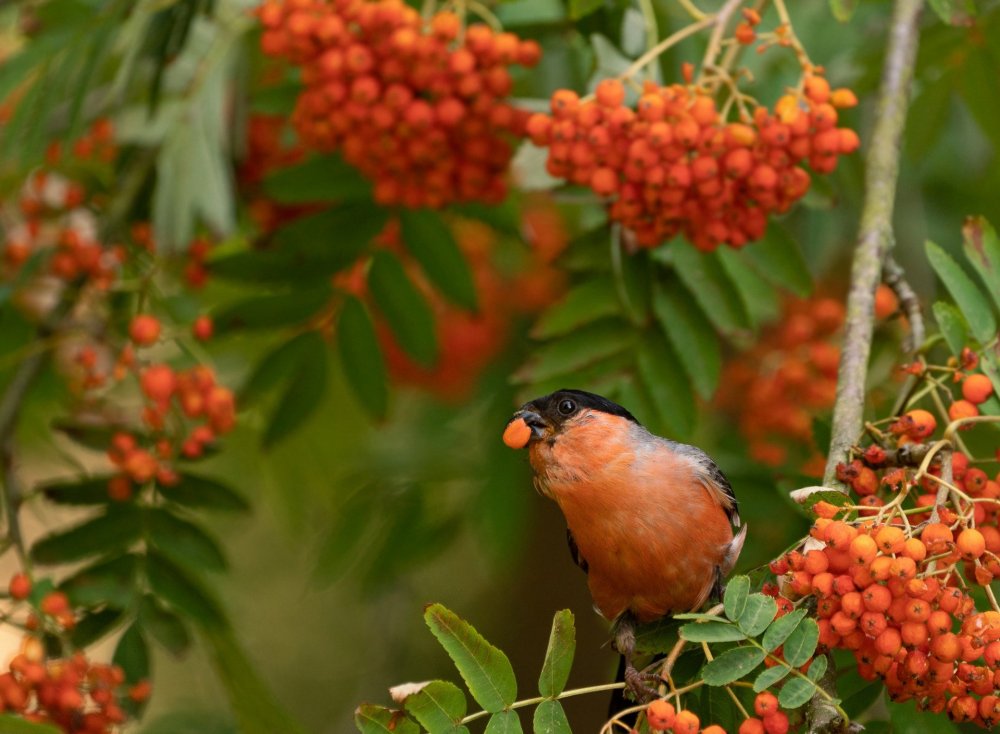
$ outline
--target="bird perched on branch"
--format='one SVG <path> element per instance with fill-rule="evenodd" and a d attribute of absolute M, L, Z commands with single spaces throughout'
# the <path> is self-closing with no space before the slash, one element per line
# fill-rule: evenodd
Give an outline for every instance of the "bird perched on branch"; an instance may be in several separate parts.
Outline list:
<path fill-rule="evenodd" d="M 504 442 L 513 449 L 528 448 L 537 490 L 558 503 L 567 521 L 569 548 L 576 563 L 587 573 L 589 588 L 598 612 L 612 623 L 615 648 L 622 655 L 625 682 L 637 699 L 644 700 L 654 693 L 645 683 L 659 677 L 642 675 L 633 665 L 636 625 L 700 608 L 710 596 L 721 594 L 722 581 L 736 563 L 746 537 L 745 525 L 734 537 L 733 526 L 741 526 L 734 490 L 716 463 L 700 449 L 653 435 L 622 407 L 599 395 L 565 388 L 526 403 L 514 415 L 503 433 Z"/>

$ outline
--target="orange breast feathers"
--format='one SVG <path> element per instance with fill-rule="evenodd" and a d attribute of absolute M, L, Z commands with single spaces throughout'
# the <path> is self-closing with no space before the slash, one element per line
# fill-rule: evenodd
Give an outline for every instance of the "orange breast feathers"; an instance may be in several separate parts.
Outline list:
<path fill-rule="evenodd" d="M 693 448 L 660 439 L 626 418 L 595 411 L 585 411 L 549 440 L 538 441 L 529 448 L 539 490 L 559 503 L 582 556 L 589 566 L 588 581 L 595 604 L 603 616 L 610 620 L 629 610 L 641 621 L 650 621 L 671 612 L 688 612 L 704 603 L 716 579 L 717 567 L 727 574 L 732 564 L 733 533 L 728 514 L 734 503 L 712 479 L 702 460 L 708 458 Z"/>

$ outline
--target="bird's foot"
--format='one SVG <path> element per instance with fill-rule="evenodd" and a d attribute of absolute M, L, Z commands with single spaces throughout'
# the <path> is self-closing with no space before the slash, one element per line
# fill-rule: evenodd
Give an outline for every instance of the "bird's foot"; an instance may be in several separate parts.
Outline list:
<path fill-rule="evenodd" d="M 645 703 L 660 696 L 658 690 L 648 684 L 654 684 L 657 686 L 663 682 L 657 674 L 641 672 L 629 663 L 625 670 L 624 676 L 627 691 L 630 692 L 638 703 Z"/>

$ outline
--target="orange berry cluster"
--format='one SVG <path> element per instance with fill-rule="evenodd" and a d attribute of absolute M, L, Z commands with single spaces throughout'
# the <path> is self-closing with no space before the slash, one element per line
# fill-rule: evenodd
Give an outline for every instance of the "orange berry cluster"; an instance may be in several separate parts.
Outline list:
<path fill-rule="evenodd" d="M 756 716 L 745 719 L 741 724 L 738 730 L 738 734 L 787 734 L 790 725 L 787 714 L 779 708 L 778 700 L 775 695 L 767 691 L 763 691 L 755 696 L 754 707 L 754 712 Z"/>
<path fill-rule="evenodd" d="M 482 24 L 463 27 L 457 14 L 438 11 L 426 25 L 418 12 L 400 0 L 283 0 L 269 0 L 257 11 L 264 29 L 261 39 L 262 51 L 301 66 L 304 86 L 292 119 L 305 145 L 321 151 L 337 151 L 374 181 L 374 199 L 383 204 L 438 207 L 457 201 L 501 202 L 506 194 L 504 175 L 513 151 L 507 135 L 522 135 L 526 114 L 505 102 L 512 89 L 509 65 L 533 66 L 540 58 L 540 46 L 509 33 L 497 33 Z"/>
<path fill-rule="evenodd" d="M 97 218 L 87 204 L 87 194 L 83 186 L 53 171 L 41 170 L 32 175 L 22 188 L 18 204 L 19 211 L 10 215 L 14 225 L 5 228 L 0 241 L 3 248 L 4 276 L 11 280 L 32 257 L 44 258 L 41 271 L 67 283 L 87 282 L 103 289 L 111 284 L 126 254 L 121 247 L 106 247 L 99 239 Z"/>
<path fill-rule="evenodd" d="M 748 442 L 750 455 L 757 461 L 773 467 L 789 463 L 789 449 L 795 447 L 809 455 L 802 470 L 808 474 L 821 473 L 824 461 L 813 444 L 812 420 L 815 415 L 833 407 L 840 354 L 839 337 L 845 314 L 844 306 L 837 299 L 822 297 L 809 300 L 791 300 L 785 303 L 782 317 L 774 327 L 765 331 L 751 349 L 739 355 L 724 367 L 715 403 L 724 410 L 737 415 L 741 433 Z"/>
<path fill-rule="evenodd" d="M 651 729 L 655 731 L 666 731 L 675 734 L 717 734 L 725 734 L 725 730 L 717 725 L 711 725 L 701 729 L 699 716 L 692 711 L 684 709 L 677 710 L 674 705 L 663 699 L 658 699 L 653 701 L 646 707 L 645 711 L 648 723 Z"/>
<path fill-rule="evenodd" d="M 949 420 L 956 420 L 974 417 L 980 415 L 980 405 L 986 402 L 994 393 L 994 387 L 989 377 L 979 372 L 968 373 L 967 371 L 975 369 L 978 364 L 978 356 L 967 348 L 963 352 L 961 370 L 955 373 L 954 379 L 960 382 L 961 399 L 954 399 L 948 409 Z"/>
<path fill-rule="evenodd" d="M 635 109 L 625 104 L 625 88 L 617 78 L 600 81 L 593 100 L 581 100 L 573 90 L 559 89 L 551 97 L 552 115 L 536 114 L 529 119 L 526 130 L 534 143 L 548 148 L 547 170 L 554 176 L 588 187 L 609 201 L 609 216 L 634 232 L 638 245 L 652 248 L 681 233 L 701 250 L 710 251 L 725 243 L 737 248 L 764 235 L 770 213 L 783 213 L 810 188 L 810 177 L 803 163 L 819 174 L 833 171 L 840 155 L 855 151 L 860 143 L 853 130 L 837 127 L 838 108 L 857 104 L 850 90 L 831 90 L 823 76 L 807 76 L 804 94 L 781 97 L 773 114 L 758 106 L 750 120 L 726 124 L 712 96 L 693 86 L 662 86 L 646 81 Z"/>
<path fill-rule="evenodd" d="M 67 658 L 47 658 L 42 641 L 33 634 L 23 638 L 20 651 L 11 661 L 7 672 L 0 674 L 0 710 L 14 712 L 33 722 L 51 724 L 70 734 L 108 734 L 119 731 L 127 716 L 118 702 L 126 696 L 137 703 L 146 700 L 151 692 L 150 682 L 145 681 L 124 690 L 125 676 L 118 666 L 93 663 L 80 651 Z M 37 609 L 28 616 L 24 626 L 29 630 L 48 629 L 62 632 L 74 628 L 76 620 L 68 598 L 63 592 L 51 591 L 40 598 Z M 8 590 L 15 603 L 25 600 L 31 594 L 32 586 L 30 579 L 23 572 L 12 576 Z"/>
<path fill-rule="evenodd" d="M 901 526 L 863 521 L 856 525 L 824 516 L 823 508 L 810 533 L 817 546 L 805 552 L 793 551 L 770 566 L 781 577 L 783 593 L 789 597 L 815 596 L 821 648 L 852 650 L 861 675 L 870 680 L 882 677 L 894 701 L 916 700 L 918 707 L 936 712 L 945 711 L 954 719 L 989 726 L 1000 720 L 1000 612 L 979 612 L 952 568 L 956 562 L 975 563 L 989 551 L 989 545 L 1000 551 L 1000 535 L 993 526 L 989 542 L 981 531 L 969 526 L 957 533 L 942 522 L 931 523 L 911 535 Z"/>

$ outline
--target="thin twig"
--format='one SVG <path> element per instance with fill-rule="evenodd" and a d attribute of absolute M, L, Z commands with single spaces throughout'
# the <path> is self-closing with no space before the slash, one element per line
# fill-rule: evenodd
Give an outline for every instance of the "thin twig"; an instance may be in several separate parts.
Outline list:
<path fill-rule="evenodd" d="M 901 308 L 909 323 L 910 332 L 904 344 L 904 351 L 908 354 L 913 354 L 925 340 L 925 328 L 919 298 L 905 277 L 905 273 L 894 257 L 890 254 L 886 257 L 883 267 L 883 280 L 893 291 L 896 295 Z"/>

